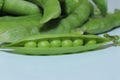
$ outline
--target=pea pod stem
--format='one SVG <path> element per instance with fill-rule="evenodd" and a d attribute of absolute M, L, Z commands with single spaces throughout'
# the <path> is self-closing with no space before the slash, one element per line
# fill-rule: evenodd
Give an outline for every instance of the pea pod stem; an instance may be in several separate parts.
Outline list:
<path fill-rule="evenodd" d="M 116 35 L 110 36 L 112 35 L 106 34 L 104 34 L 104 37 L 109 38 L 112 42 L 113 40 L 113 42 L 116 46 L 120 44 L 120 36 Z"/>

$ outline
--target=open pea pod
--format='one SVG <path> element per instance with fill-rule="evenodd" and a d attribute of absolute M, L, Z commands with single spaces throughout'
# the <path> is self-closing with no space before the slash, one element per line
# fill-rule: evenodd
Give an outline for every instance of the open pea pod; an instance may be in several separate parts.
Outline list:
<path fill-rule="evenodd" d="M 84 35 L 68 34 L 55 34 L 57 35 L 53 34 L 55 35 L 37 35 L 31 36 L 22 40 L 21 40 L 18 42 L 13 43 L 6 45 L 2 46 L 2 50 L 7 51 L 9 51 L 6 49 L 10 49 L 9 52 L 20 54 L 29 55 L 60 55 L 67 54 L 78 53 L 86 51 L 95 50 L 100 47 L 104 45 L 105 43 L 110 41 L 110 39 L 97 36 L 93 35 Z"/>

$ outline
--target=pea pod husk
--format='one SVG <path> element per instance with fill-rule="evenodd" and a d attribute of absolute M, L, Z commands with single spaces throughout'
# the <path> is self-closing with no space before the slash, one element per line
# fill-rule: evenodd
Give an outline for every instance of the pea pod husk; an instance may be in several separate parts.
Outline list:
<path fill-rule="evenodd" d="M 12 49 L 12 51 L 10 52 L 14 53 L 28 55 L 56 55 L 69 54 L 82 52 L 86 51 L 95 50 L 100 47 L 104 45 L 105 43 L 111 41 L 107 38 L 105 38 L 93 35 L 84 35 L 68 34 L 62 34 L 58 35 L 59 34 L 55 35 L 35 35 L 24 39 L 14 43 L 2 46 L 2 48 L 7 49 Z M 26 42 L 34 40 L 35 41 L 37 41 L 47 39 L 47 40 L 52 39 L 57 39 L 55 38 L 59 39 L 72 38 L 70 39 L 79 38 L 83 39 L 88 40 L 92 39 L 93 41 L 93 39 L 97 41 L 98 42 L 100 43 L 97 44 L 84 46 L 72 47 L 66 47 L 50 48 L 33 48 L 21 47 L 21 45 L 22 45 Z"/>

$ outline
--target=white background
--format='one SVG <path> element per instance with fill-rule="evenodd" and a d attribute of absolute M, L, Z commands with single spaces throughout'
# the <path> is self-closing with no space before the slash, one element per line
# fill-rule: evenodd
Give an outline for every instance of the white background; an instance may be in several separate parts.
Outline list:
<path fill-rule="evenodd" d="M 1 52 L 0 53 L 0 80 L 120 80 L 120 47 L 109 47 L 109 48 L 102 50 L 90 52 L 86 52 L 86 53 L 70 55 L 62 56 L 53 56 L 49 57 L 37 56 L 27 56 L 12 54 Z M 120 0 L 108 0 L 109 4 L 109 11 L 113 11 L 114 8 L 120 8 Z M 117 29 L 112 31 L 111 30 L 110 34 L 115 34 L 120 35 L 120 28 Z"/>

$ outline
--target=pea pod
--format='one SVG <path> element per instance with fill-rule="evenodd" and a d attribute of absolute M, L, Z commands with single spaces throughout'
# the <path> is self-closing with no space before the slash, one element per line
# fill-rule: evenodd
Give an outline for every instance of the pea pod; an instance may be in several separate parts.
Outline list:
<path fill-rule="evenodd" d="M 39 34 L 39 28 L 41 27 L 39 22 L 41 18 L 39 14 L 35 14 L 37 15 L 24 16 L 16 17 L 12 17 L 8 16 L 2 17 L 0 19 L 0 42 L 12 42 L 17 41 L 22 38 L 28 36 L 35 34 Z"/>
<path fill-rule="evenodd" d="M 11 14 L 18 15 L 25 15 L 38 14 L 38 13 L 41 14 L 40 9 L 38 8 L 39 7 L 34 4 L 23 0 L 11 0 L 13 1 L 9 0 L 1 0 L 0 1 L 2 1 L 1 6 L 2 4 L 1 9 L 1 11 Z"/>
<path fill-rule="evenodd" d="M 61 9 L 60 4 L 58 0 L 27 0 L 33 2 L 39 6 L 43 8 L 43 16 L 40 22 L 42 24 L 46 23 L 47 22 L 52 19 L 54 19 L 60 16 L 61 12 Z"/>
<path fill-rule="evenodd" d="M 68 34 L 56 34 L 52 35 L 37 35 L 31 36 L 22 40 L 3 46 L 2 48 L 7 49 L 12 49 L 12 52 L 15 53 L 27 55 L 59 55 L 64 54 L 77 53 L 81 52 L 86 51 L 94 50 L 100 47 L 105 44 L 105 43 L 111 41 L 107 38 L 105 38 L 93 35 L 84 35 Z M 56 41 L 57 39 L 57 41 L 56 45 L 58 46 L 53 46 L 53 42 L 52 44 L 49 44 L 55 40 Z M 81 41 L 77 43 L 81 45 L 76 45 L 76 43 L 75 41 L 77 40 L 82 40 L 82 42 L 81 44 Z M 91 43 L 93 42 L 90 42 L 91 40 L 95 40 L 97 42 L 93 44 L 90 44 Z M 28 42 L 30 42 L 30 45 L 29 47 Z M 89 44 L 90 45 L 85 45 L 88 44 L 89 41 Z M 27 47 L 25 46 L 27 43 Z M 34 43 L 35 41 L 36 43 L 36 44 Z M 30 46 L 32 45 L 33 43 L 33 46 Z M 36 47 L 34 46 L 37 45 Z M 44 46 L 46 45 L 47 47 Z"/>
<path fill-rule="evenodd" d="M 102 15 L 105 16 L 106 16 L 107 12 L 107 0 L 93 0 L 93 1 L 97 6 L 100 10 Z"/>
<path fill-rule="evenodd" d="M 72 30 L 81 25 L 89 18 L 91 11 L 90 5 L 88 1 L 87 0 L 84 0 L 80 1 L 79 5 L 71 14 L 66 17 L 62 19 L 58 22 L 57 23 L 59 24 L 55 25 L 51 25 L 53 26 L 51 30 L 51 28 L 49 24 L 46 29 L 46 26 L 44 29 L 44 26 L 42 30 L 41 28 L 41 33 L 46 34 L 50 33 L 51 34 L 55 34 L 66 33 L 70 33 Z M 54 21 L 53 24 L 55 23 Z M 50 24 L 52 24 L 51 22 Z"/>
<path fill-rule="evenodd" d="M 115 13 L 113 14 L 109 14 L 105 17 L 101 18 L 94 18 L 89 21 L 84 25 L 80 28 L 76 30 L 79 32 L 80 31 L 81 33 L 81 31 L 85 33 L 94 34 L 99 34 L 104 32 L 109 31 L 112 29 L 117 27 L 120 26 L 120 14 L 119 13 Z"/>

